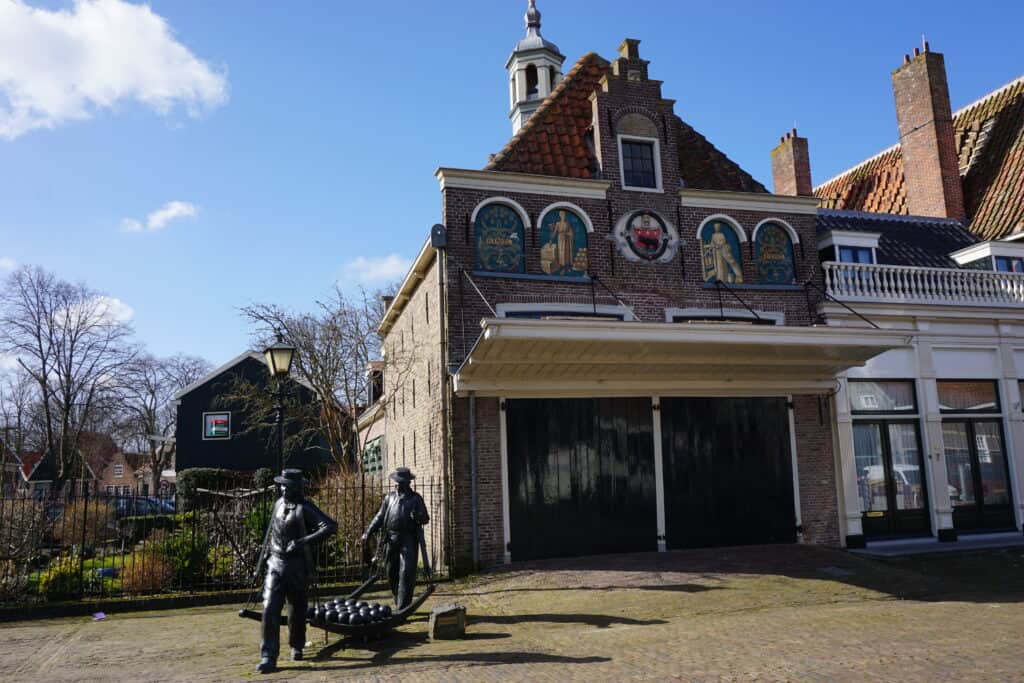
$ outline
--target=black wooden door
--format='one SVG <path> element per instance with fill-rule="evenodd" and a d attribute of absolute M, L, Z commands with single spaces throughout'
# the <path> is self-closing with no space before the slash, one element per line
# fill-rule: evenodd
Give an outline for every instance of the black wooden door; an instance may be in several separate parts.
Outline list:
<path fill-rule="evenodd" d="M 667 543 L 670 548 L 700 547 L 785 542 L 795 542 L 796 536 L 788 417 L 785 399 L 778 398 L 661 398 L 661 409 L 664 468 Z"/>
<path fill-rule="evenodd" d="M 516 560 L 657 549 L 651 400 L 644 398 L 592 398 L 588 399 L 518 399 L 505 401 L 510 499 L 511 555 Z"/>

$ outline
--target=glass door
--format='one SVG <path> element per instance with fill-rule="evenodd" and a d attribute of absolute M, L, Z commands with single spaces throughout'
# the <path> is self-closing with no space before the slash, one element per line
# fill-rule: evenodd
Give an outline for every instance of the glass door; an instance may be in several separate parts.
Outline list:
<path fill-rule="evenodd" d="M 1014 526 L 1008 467 L 1003 444 L 1001 420 L 964 419 L 944 421 L 943 428 L 946 467 L 955 529 L 962 530 L 996 528 L 1010 528 Z"/>
<path fill-rule="evenodd" d="M 854 442 L 859 494 L 864 532 L 866 536 L 879 536 L 899 534 L 927 534 L 930 528 L 925 480 L 917 422 L 897 422 L 893 421 L 859 422 L 854 423 Z"/>

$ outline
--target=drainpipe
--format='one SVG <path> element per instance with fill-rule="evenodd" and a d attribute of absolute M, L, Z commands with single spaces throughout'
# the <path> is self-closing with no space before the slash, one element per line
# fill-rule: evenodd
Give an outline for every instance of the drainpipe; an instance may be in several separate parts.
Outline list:
<path fill-rule="evenodd" d="M 471 483 L 471 518 L 472 540 L 472 557 L 474 569 L 478 568 L 479 562 L 478 504 L 476 441 L 475 429 L 476 425 L 475 414 L 475 392 L 470 391 L 468 396 L 469 448 Z"/>

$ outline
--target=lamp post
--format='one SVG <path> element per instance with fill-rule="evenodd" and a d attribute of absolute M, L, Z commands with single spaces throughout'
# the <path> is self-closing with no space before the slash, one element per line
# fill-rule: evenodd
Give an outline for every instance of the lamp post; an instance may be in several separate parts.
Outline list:
<path fill-rule="evenodd" d="M 278 443 L 278 470 L 282 471 L 284 467 L 284 450 L 283 427 L 284 422 L 283 381 L 289 374 L 295 350 L 296 348 L 285 343 L 280 331 L 276 331 L 276 343 L 264 349 L 265 360 L 270 374 L 277 384 L 277 391 L 273 394 L 276 400 L 276 419 Z"/>

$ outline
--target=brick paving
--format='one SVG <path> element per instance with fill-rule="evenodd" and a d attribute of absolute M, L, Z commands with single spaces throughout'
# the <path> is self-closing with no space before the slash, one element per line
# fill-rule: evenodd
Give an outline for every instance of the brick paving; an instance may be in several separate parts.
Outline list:
<path fill-rule="evenodd" d="M 1024 551 L 1019 549 L 964 556 L 877 561 L 822 548 L 785 546 L 619 556 L 536 563 L 443 586 L 428 605 L 458 599 L 470 609 L 469 637 L 463 641 L 428 642 L 423 618 L 405 625 L 398 635 L 368 647 L 344 647 L 333 637 L 325 649 L 320 631 L 311 630 L 310 660 L 297 664 L 282 662 L 282 672 L 261 678 L 251 673 L 257 659 L 258 625 L 238 619 L 227 606 L 119 615 L 97 624 L 81 617 L 0 626 L 0 680 L 92 681 L 131 680 L 231 681 L 252 679 L 313 681 L 326 680 L 496 681 L 655 680 L 706 681 L 1024 681 Z"/>

